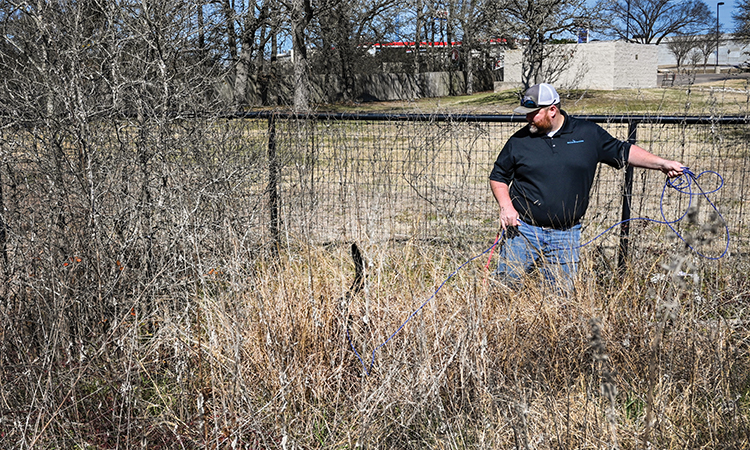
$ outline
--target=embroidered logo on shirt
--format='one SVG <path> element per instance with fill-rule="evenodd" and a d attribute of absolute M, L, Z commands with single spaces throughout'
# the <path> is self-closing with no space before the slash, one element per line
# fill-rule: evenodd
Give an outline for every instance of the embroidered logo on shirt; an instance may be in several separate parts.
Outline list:
<path fill-rule="evenodd" d="M 584 143 L 584 140 L 570 140 L 572 141 L 568 141 L 567 144 L 575 144 Z"/>

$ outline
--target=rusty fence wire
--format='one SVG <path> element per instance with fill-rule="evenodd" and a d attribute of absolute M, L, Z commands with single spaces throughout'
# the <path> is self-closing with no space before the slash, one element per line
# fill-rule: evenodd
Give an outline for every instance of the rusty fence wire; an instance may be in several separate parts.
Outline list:
<path fill-rule="evenodd" d="M 273 129 L 271 143 L 279 172 L 269 175 L 273 188 L 267 191 L 277 212 L 273 224 L 287 234 L 318 243 L 341 241 L 373 241 L 415 239 L 478 243 L 492 241 L 498 232 L 497 207 L 488 186 L 488 176 L 495 158 L 507 139 L 523 125 L 521 116 L 415 116 L 323 114 L 303 119 L 254 113 L 237 120 L 246 126 Z M 673 221 L 683 216 L 690 205 L 698 223 L 716 222 L 712 217 L 718 210 L 730 232 L 729 255 L 747 254 L 749 232 L 744 215 L 750 187 L 748 179 L 748 140 L 750 128 L 744 118 L 628 117 L 590 116 L 616 137 L 633 142 L 660 156 L 681 161 L 701 178 L 692 184 L 693 193 L 710 192 L 706 197 L 688 194 L 665 186 L 665 178 L 659 171 L 632 170 L 632 184 L 626 186 L 627 172 L 600 166 L 592 192 L 591 206 L 584 220 L 584 241 L 596 238 L 595 245 L 613 251 L 622 244 L 620 227 L 610 228 L 622 220 L 624 206 L 630 206 L 626 217 Z M 646 219 L 627 222 L 629 247 L 633 252 L 662 251 L 665 243 L 678 243 L 669 227 Z M 726 246 L 725 234 L 702 244 L 702 254 L 719 257 Z M 677 232 L 686 233 L 683 222 L 672 224 Z"/>

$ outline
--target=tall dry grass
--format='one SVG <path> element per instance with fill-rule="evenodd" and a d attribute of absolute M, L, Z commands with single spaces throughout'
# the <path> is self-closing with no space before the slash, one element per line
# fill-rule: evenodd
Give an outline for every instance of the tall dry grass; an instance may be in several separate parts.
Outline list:
<path fill-rule="evenodd" d="M 72 358 L 54 350 L 64 322 L 49 325 L 46 351 L 25 353 L 23 322 L 5 316 L 3 329 L 4 357 L 0 446 L 7 448 L 731 448 L 749 447 L 750 339 L 746 322 L 748 291 L 745 261 L 717 262 L 701 261 L 673 242 L 667 255 L 637 262 L 622 274 L 606 269 L 593 250 L 587 250 L 573 297 L 561 297 L 546 291 L 532 278 L 520 292 L 506 289 L 484 271 L 486 254 L 463 268 L 385 345 L 377 349 L 371 368 L 369 355 L 405 321 L 460 264 L 484 248 L 417 241 L 360 243 L 367 260 L 364 289 L 347 297 L 355 270 L 347 245 L 309 246 L 290 243 L 274 259 L 258 258 L 251 267 L 228 258 L 222 268 L 197 274 L 199 288 L 179 302 L 166 298 L 154 299 L 150 312 L 127 308 L 92 347 Z"/>

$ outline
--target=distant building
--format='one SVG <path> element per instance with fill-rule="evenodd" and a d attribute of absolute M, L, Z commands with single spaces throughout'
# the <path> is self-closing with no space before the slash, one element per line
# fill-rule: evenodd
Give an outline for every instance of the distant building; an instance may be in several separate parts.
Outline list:
<path fill-rule="evenodd" d="M 743 62 L 750 60 L 750 46 L 743 42 L 732 34 L 723 34 L 719 44 L 719 66 L 736 66 Z M 666 37 L 658 47 L 658 67 L 661 69 L 675 68 L 677 63 L 675 56 L 671 52 L 666 44 L 670 41 L 671 37 Z M 709 66 L 715 67 L 716 63 L 716 52 L 714 50 L 708 59 L 707 64 Z M 701 59 L 701 67 L 702 65 L 702 57 Z"/>
<path fill-rule="evenodd" d="M 603 90 L 649 88 L 657 87 L 657 46 L 628 43 L 621 41 L 597 41 L 583 44 L 556 44 L 552 63 L 563 67 L 556 80 L 547 80 L 562 88 L 571 89 L 592 89 Z M 504 51 L 504 74 L 503 89 L 522 84 L 522 49 Z"/>

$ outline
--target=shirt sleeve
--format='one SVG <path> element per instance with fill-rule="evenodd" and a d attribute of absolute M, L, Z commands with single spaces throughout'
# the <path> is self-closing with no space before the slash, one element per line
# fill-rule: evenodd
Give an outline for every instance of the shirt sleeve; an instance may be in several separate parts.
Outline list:
<path fill-rule="evenodd" d="M 608 132 L 601 127 L 597 125 L 600 135 L 599 140 L 602 144 L 599 156 L 599 161 L 618 169 L 625 167 L 628 160 L 631 144 L 629 143 L 615 138 Z"/>
<path fill-rule="evenodd" d="M 514 177 L 514 166 L 512 154 L 512 148 L 510 139 L 504 146 L 497 158 L 495 162 L 489 178 L 493 181 L 504 183 L 509 185 Z"/>

